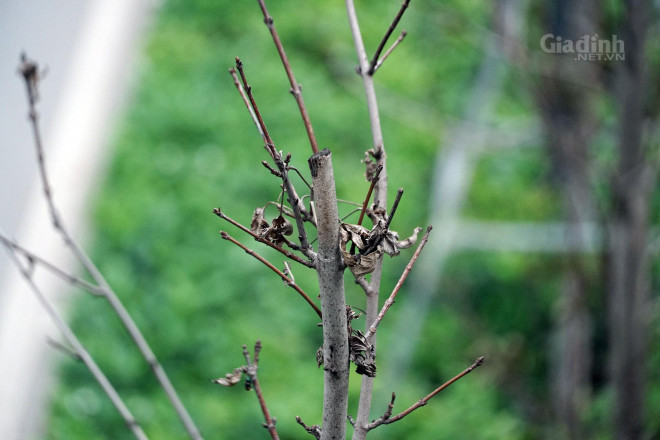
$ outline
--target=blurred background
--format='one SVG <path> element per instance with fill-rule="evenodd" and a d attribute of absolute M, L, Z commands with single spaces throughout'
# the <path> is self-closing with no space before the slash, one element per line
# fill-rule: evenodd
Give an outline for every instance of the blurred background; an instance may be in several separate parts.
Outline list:
<path fill-rule="evenodd" d="M 390 201 L 399 187 L 406 189 L 392 226 L 404 238 L 417 226 L 434 225 L 430 241 L 379 330 L 378 375 L 375 383 L 373 418 L 384 413 L 392 391 L 397 393 L 395 412 L 405 409 L 484 354 L 487 364 L 402 421 L 373 431 L 369 438 L 500 439 L 650 439 L 660 437 L 660 326 L 658 321 L 660 196 L 657 190 L 660 45 L 657 2 L 497 2 L 413 1 L 399 25 L 408 35 L 375 75 L 388 161 Z M 248 226 L 254 209 L 278 198 L 279 182 L 259 163 L 268 156 L 227 71 L 240 55 L 272 138 L 305 175 L 311 150 L 281 64 L 256 2 L 166 0 L 157 5 L 151 2 L 80 2 L 70 20 L 61 10 L 48 16 L 48 25 L 31 25 L 27 34 L 35 42 L 42 28 L 61 36 L 78 22 L 81 29 L 108 31 L 93 49 L 30 50 L 29 43 L 2 57 L 3 91 L 9 82 L 16 97 L 3 102 L 3 113 L 19 114 L 19 122 L 0 121 L 3 131 L 22 124 L 21 133 L 2 142 L 3 211 L 23 210 L 23 216 L 0 225 L 39 253 L 58 243 L 48 226 L 45 207 L 29 180 L 4 179 L 21 164 L 35 173 L 21 82 L 13 77 L 21 48 L 50 68 L 41 93 L 45 119 L 59 92 L 47 85 L 66 72 L 77 112 L 60 136 L 46 136 L 56 202 L 134 317 L 206 438 L 266 438 L 257 400 L 241 387 L 221 388 L 208 382 L 243 364 L 241 345 L 263 340 L 259 377 L 282 438 L 308 438 L 293 416 L 313 424 L 321 421 L 322 371 L 316 368 L 315 352 L 322 341 L 315 314 L 271 272 L 217 234 L 223 228 L 281 268 L 281 258 L 210 213 L 216 207 Z M 12 414 L 15 438 L 74 439 L 129 438 L 123 422 L 82 364 L 46 343 L 62 338 L 39 324 L 47 319 L 35 304 L 6 306 L 21 282 L 4 259 L 0 330 L 0 365 L 15 377 L 0 387 L 2 415 Z M 365 101 L 343 2 L 312 5 L 283 0 L 267 4 L 304 94 L 319 144 L 332 150 L 339 198 L 361 203 L 368 188 L 361 159 L 372 144 Z M 146 365 L 103 300 L 67 288 L 62 305 L 78 335 L 111 380 L 151 438 L 183 439 L 184 431 Z M 362 0 L 357 5 L 367 51 L 372 54 L 401 3 Z M 388 295 L 412 254 L 410 250 L 384 262 L 383 296 Z M 294 265 L 295 281 L 315 297 L 316 273 Z M 347 302 L 364 308 L 364 295 L 347 274 Z M 355 415 L 360 376 L 353 374 L 349 412 Z M 105 65 L 86 71 L 67 58 Z M 34 347 L 28 363 L 16 347 Z M 107 107 L 94 124 L 84 118 Z M 82 30 L 71 41 L 93 41 Z M 67 258 L 53 250 L 52 258 L 66 265 Z M 340 205 L 340 216 L 349 214 L 354 206 Z M 100 4 L 124 5 L 113 13 Z M 77 151 L 57 146 L 79 144 Z M 50 110 L 53 119 L 64 111 Z"/>

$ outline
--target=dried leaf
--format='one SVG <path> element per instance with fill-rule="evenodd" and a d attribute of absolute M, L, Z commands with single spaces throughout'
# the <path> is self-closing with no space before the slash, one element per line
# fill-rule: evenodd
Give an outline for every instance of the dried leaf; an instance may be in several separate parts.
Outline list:
<path fill-rule="evenodd" d="M 219 384 L 225 386 L 232 386 L 239 382 L 244 372 L 246 367 L 240 367 L 235 369 L 234 369 L 232 373 L 226 373 L 225 377 L 212 380 L 213 383 Z"/>
<path fill-rule="evenodd" d="M 382 248 L 383 252 L 391 256 L 395 256 L 399 254 L 400 249 L 405 249 L 411 247 L 417 241 L 418 235 L 422 228 L 418 227 L 413 231 L 413 234 L 405 240 L 399 241 L 399 237 L 397 232 L 389 230 L 386 232 L 380 245 Z"/>
<path fill-rule="evenodd" d="M 281 215 L 272 221 L 272 232 L 278 235 L 284 235 L 288 236 L 293 234 L 293 225 Z"/>
<path fill-rule="evenodd" d="M 377 260 L 383 254 L 378 250 L 367 255 L 351 255 L 347 249 L 347 245 L 349 241 L 355 244 L 360 251 L 366 247 L 370 239 L 370 232 L 365 228 L 359 225 L 346 224 L 342 224 L 340 228 L 340 250 L 346 264 L 356 278 L 374 272 Z"/>
<path fill-rule="evenodd" d="M 319 348 L 316 353 L 317 368 L 318 367 L 320 368 L 321 364 L 322 366 L 324 362 L 323 349 L 323 347 L 319 347 Z"/>
<path fill-rule="evenodd" d="M 260 236 L 269 228 L 268 222 L 264 218 L 264 208 L 255 208 L 251 222 L 251 231 L 256 234 Z"/>
<path fill-rule="evenodd" d="M 375 175 L 377 168 L 377 161 L 375 161 L 370 157 L 374 155 L 374 149 L 370 149 L 365 152 L 365 158 L 361 161 L 366 164 L 365 176 L 366 180 L 370 182 L 372 181 Z"/>
<path fill-rule="evenodd" d="M 356 365 L 356 372 L 359 374 L 363 374 L 372 377 L 376 377 L 375 351 L 373 346 L 368 342 L 364 334 L 358 330 L 354 330 L 349 337 L 350 360 Z"/>

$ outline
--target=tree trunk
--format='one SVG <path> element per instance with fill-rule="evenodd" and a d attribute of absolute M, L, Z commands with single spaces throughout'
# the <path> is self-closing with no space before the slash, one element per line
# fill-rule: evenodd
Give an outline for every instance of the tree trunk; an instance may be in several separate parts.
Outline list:
<path fill-rule="evenodd" d="M 344 268 L 339 247 L 339 223 L 336 194 L 330 150 L 326 149 L 310 157 L 309 164 L 313 181 L 313 192 L 316 210 L 318 235 L 317 269 L 322 306 L 324 377 L 323 423 L 321 434 L 321 440 L 344 440 L 346 431 L 349 373 L 349 356 L 347 318 L 343 278 Z"/>
<path fill-rule="evenodd" d="M 616 438 L 628 440 L 641 439 L 643 434 L 644 394 L 647 357 L 646 343 L 648 332 L 650 301 L 650 268 L 647 245 L 650 197 L 655 178 L 653 169 L 647 159 L 647 151 L 642 140 L 644 117 L 644 98 L 648 88 L 645 59 L 645 46 L 649 12 L 647 2 L 643 1 L 627 1 L 624 25 L 625 61 L 620 62 L 616 86 L 620 128 L 618 148 L 618 168 L 612 183 L 613 206 L 608 231 L 608 274 L 610 350 L 610 365 L 615 394 L 614 418 Z"/>
<path fill-rule="evenodd" d="M 590 150 L 595 126 L 593 102 L 596 95 L 595 91 L 582 85 L 583 81 L 597 85 L 602 81 L 600 68 L 592 63 L 578 62 L 567 56 L 554 54 L 543 57 L 544 67 L 550 78 L 545 78 L 537 90 L 540 110 L 547 137 L 549 155 L 553 164 L 553 175 L 563 200 L 563 215 L 569 227 L 567 241 L 585 246 L 588 236 L 585 225 L 596 218 L 596 209 L 590 175 L 592 167 Z M 553 403 L 555 416 L 563 429 L 561 437 L 576 440 L 585 437 L 582 416 L 589 401 L 593 360 L 592 327 L 592 315 L 588 305 L 588 288 L 596 281 L 594 275 L 589 273 L 584 256 L 577 253 L 569 254 L 564 265 L 564 271 L 559 303 L 559 315 L 556 323 L 554 351 L 551 368 L 554 375 L 552 386 Z M 548 31 L 565 39 L 576 40 L 583 35 L 596 33 L 596 8 L 592 1 L 580 2 L 560 2 L 551 4 L 547 21 L 553 24 Z"/>

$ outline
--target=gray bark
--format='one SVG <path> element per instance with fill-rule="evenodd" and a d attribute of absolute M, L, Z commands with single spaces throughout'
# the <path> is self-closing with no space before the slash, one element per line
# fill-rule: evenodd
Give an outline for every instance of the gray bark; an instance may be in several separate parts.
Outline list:
<path fill-rule="evenodd" d="M 609 227 L 608 282 L 611 374 L 615 393 L 615 412 L 614 416 L 616 439 L 634 440 L 643 438 L 643 425 L 647 355 L 647 345 L 650 304 L 650 268 L 648 243 L 649 205 L 657 169 L 647 159 L 647 145 L 643 142 L 644 100 L 649 87 L 646 69 L 645 52 L 649 15 L 648 4 L 643 1 L 631 1 L 626 4 L 624 27 L 625 61 L 619 65 L 616 87 L 620 126 L 618 150 L 618 168 L 612 183 L 613 204 Z"/>
<path fill-rule="evenodd" d="M 317 220 L 318 236 L 317 270 L 321 297 L 323 320 L 324 394 L 321 440 L 344 439 L 346 431 L 349 373 L 349 354 L 347 320 L 343 276 L 344 268 L 339 248 L 339 222 L 335 187 L 330 150 L 325 149 L 311 157 L 309 161 L 312 177 Z"/>
<path fill-rule="evenodd" d="M 592 166 L 590 152 L 595 124 L 592 102 L 595 95 L 593 90 L 566 79 L 579 78 L 593 84 L 600 83 L 600 70 L 590 63 L 578 63 L 568 57 L 552 56 L 544 59 L 550 77 L 538 88 L 539 107 L 547 135 L 548 151 L 553 163 L 553 174 L 562 196 L 565 221 L 571 226 L 567 231 L 567 241 L 585 245 L 588 239 L 587 223 L 596 217 L 593 191 L 590 181 L 590 173 Z M 555 353 L 551 358 L 553 375 L 553 403 L 556 416 L 564 431 L 562 435 L 569 439 L 580 439 L 584 437 L 582 415 L 588 403 L 591 392 L 591 375 L 593 358 L 592 341 L 592 317 L 588 305 L 588 286 L 596 281 L 589 272 L 583 257 L 576 252 L 569 255 L 565 261 L 562 287 L 560 293 L 559 314 L 555 332 Z M 565 38 L 576 39 L 583 35 L 597 33 L 595 26 L 595 4 L 591 1 L 581 2 L 565 2 L 554 5 L 555 29 L 549 29 Z"/>

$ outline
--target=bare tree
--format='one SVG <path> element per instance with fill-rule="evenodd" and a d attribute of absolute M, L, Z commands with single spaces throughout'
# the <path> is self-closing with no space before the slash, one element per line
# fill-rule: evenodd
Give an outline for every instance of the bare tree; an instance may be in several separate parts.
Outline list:
<path fill-rule="evenodd" d="M 395 256 L 416 243 L 421 228 L 416 228 L 410 237 L 402 240 L 393 228 L 393 220 L 403 194 L 400 188 L 394 202 L 388 210 L 386 155 L 378 110 L 373 76 L 405 36 L 405 32 L 385 51 L 386 46 L 410 2 L 405 0 L 371 59 L 366 54 L 353 0 L 345 1 L 359 65 L 357 71 L 363 80 L 374 146 L 365 153 L 366 178 L 370 183 L 356 225 L 339 220 L 332 155 L 328 148 L 320 151 L 301 91 L 264 1 L 258 1 L 291 85 L 291 92 L 297 102 L 313 154 L 308 160 L 311 184 L 293 164 L 292 154 L 278 150 L 261 113 L 240 58 L 230 72 L 263 140 L 270 162 L 264 161 L 263 166 L 280 180 L 281 198 L 274 203 L 280 214 L 269 221 L 262 206 L 255 209 L 250 226 L 241 225 L 219 208 L 212 210 L 216 215 L 260 243 L 275 249 L 292 261 L 317 271 L 321 307 L 296 283 L 288 261 L 284 272 L 225 231 L 221 231 L 221 237 L 239 247 L 273 271 L 305 300 L 322 321 L 323 345 L 316 354 L 318 364 L 323 366 L 324 391 L 322 424 L 309 426 L 298 417 L 298 423 L 310 434 L 321 439 L 346 439 L 347 420 L 354 426 L 353 439 L 361 439 L 378 426 L 398 421 L 427 403 L 440 392 L 481 365 L 485 359 L 481 356 L 469 367 L 400 413 L 392 416 L 395 399 L 394 392 L 385 414 L 369 423 L 373 383 L 376 373 L 376 332 L 412 269 L 428 239 L 431 227 L 427 228 L 398 282 L 383 305 L 378 304 L 384 254 Z M 144 432 L 103 373 L 54 308 L 47 302 L 31 277 L 35 267 L 46 269 L 70 283 L 106 300 L 124 325 L 168 396 L 191 439 L 202 439 L 201 433 L 191 419 L 160 364 L 136 325 L 100 272 L 65 227 L 55 205 L 47 174 L 36 109 L 37 87 L 40 77 L 38 65 L 23 56 L 20 69 L 26 84 L 42 186 L 54 227 L 94 281 L 65 272 L 2 234 L 0 238 L 24 276 L 64 334 L 74 356 L 81 359 L 103 388 L 137 438 L 147 438 Z M 267 407 L 262 387 L 257 374 L 261 341 L 256 342 L 253 357 L 243 345 L 245 364 L 213 382 L 226 386 L 236 385 L 245 377 L 245 389 L 255 390 L 271 438 L 277 439 L 276 419 Z M 353 328 L 353 321 L 360 316 L 346 302 L 343 280 L 347 268 L 367 297 L 365 332 Z M 351 361 L 363 377 L 356 419 L 348 414 L 349 368 Z M 300 196 L 292 179 L 292 171 L 309 187 L 309 194 Z M 373 222 L 370 229 L 362 225 L 365 216 Z M 314 229 L 317 239 L 311 238 Z M 308 206 L 304 201 L 309 196 Z"/>

